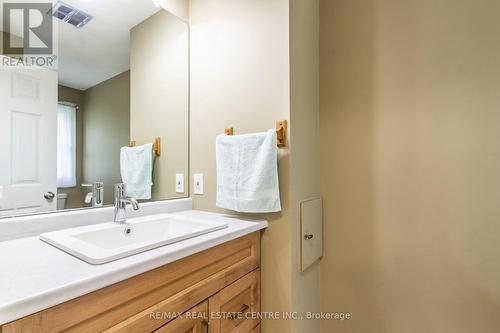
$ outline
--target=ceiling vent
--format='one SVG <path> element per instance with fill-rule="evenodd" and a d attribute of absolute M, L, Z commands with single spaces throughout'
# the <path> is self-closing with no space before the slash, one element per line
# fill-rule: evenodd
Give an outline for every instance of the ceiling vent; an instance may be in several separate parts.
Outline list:
<path fill-rule="evenodd" d="M 51 10 L 48 14 L 53 16 L 61 20 L 78 28 L 80 28 L 87 24 L 93 17 L 90 15 L 61 1 L 58 1 Z"/>

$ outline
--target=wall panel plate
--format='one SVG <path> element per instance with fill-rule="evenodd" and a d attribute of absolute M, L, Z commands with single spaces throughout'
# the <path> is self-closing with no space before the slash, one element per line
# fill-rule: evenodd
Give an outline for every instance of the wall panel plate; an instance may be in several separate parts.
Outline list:
<path fill-rule="evenodd" d="M 321 258 L 323 254 L 323 214 L 322 199 L 320 198 L 309 199 L 300 203 L 301 221 L 300 254 L 300 265 L 299 270 L 304 271 L 315 262 Z"/>

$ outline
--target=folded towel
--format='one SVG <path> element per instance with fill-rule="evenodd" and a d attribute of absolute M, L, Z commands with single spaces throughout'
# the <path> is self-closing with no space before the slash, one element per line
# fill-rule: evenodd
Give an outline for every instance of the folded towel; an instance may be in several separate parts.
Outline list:
<path fill-rule="evenodd" d="M 273 212 L 281 211 L 277 162 L 277 140 L 275 129 L 264 133 L 232 136 L 222 135 L 216 137 L 217 185 L 217 195 L 216 206 L 240 212 L 256 213 Z"/>
<path fill-rule="evenodd" d="M 152 175 L 153 160 L 152 151 L 152 142 L 141 146 L 131 147 L 122 147 L 120 151 L 120 168 L 122 180 L 126 185 L 126 195 L 138 199 L 151 199 Z"/>

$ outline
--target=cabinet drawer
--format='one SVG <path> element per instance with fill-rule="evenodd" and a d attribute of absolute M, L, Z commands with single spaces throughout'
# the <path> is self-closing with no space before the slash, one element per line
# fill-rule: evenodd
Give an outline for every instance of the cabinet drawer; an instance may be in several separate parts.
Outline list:
<path fill-rule="evenodd" d="M 204 301 L 204 302 L 186 312 L 179 317 L 170 322 L 159 329 L 154 332 L 156 333 L 180 333 L 178 332 L 187 333 L 208 333 L 208 301 Z"/>
<path fill-rule="evenodd" d="M 220 333 L 235 332 L 242 333 L 251 332 L 261 321 L 251 314 L 260 311 L 260 270 L 256 269 L 220 291 L 209 299 L 209 307 L 211 318 L 210 323 L 211 329 L 211 333 Z"/>

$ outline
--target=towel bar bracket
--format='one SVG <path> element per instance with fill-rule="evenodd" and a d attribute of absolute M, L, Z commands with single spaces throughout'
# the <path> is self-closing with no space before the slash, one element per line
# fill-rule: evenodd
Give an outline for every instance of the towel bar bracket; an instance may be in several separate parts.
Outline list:
<path fill-rule="evenodd" d="M 276 122 L 277 142 L 277 146 L 280 147 L 285 147 L 287 143 L 287 120 L 281 120 Z"/>

